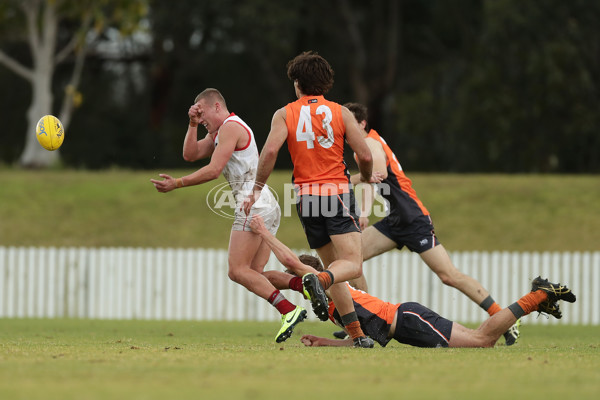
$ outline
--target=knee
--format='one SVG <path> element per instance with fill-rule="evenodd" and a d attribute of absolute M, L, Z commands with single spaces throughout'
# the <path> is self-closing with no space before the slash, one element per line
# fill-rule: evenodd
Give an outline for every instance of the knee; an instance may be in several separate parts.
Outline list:
<path fill-rule="evenodd" d="M 352 263 L 352 266 L 351 271 L 353 275 L 354 276 L 350 279 L 356 279 L 361 277 L 363 273 L 362 267 L 362 263 Z"/>
<path fill-rule="evenodd" d="M 456 288 L 458 284 L 458 283 L 462 278 L 463 274 L 456 270 L 452 271 L 446 271 L 438 273 L 438 276 L 442 282 L 444 284 L 448 286 Z"/>
<path fill-rule="evenodd" d="M 239 282 L 239 275 L 237 272 L 230 269 L 228 272 L 228 276 L 231 281 L 235 282 Z"/>
<path fill-rule="evenodd" d="M 234 282 L 238 283 L 242 283 L 244 279 L 244 271 L 239 269 L 229 269 L 228 274 L 229 279 Z"/>

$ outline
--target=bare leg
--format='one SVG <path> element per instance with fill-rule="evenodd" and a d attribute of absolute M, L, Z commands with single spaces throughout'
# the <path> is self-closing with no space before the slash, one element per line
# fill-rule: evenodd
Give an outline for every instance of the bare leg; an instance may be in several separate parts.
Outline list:
<path fill-rule="evenodd" d="M 333 273 L 337 282 L 347 281 L 362 276 L 362 261 L 361 234 L 357 232 L 342 234 L 332 235 L 331 238 L 336 257 L 335 260 L 328 264 L 329 271 Z"/>
<path fill-rule="evenodd" d="M 364 261 L 381 254 L 394 249 L 398 246 L 396 243 L 384 235 L 371 225 L 362 232 L 362 249 Z M 368 293 L 368 285 L 363 273 L 360 277 L 350 280 L 349 283 L 354 287 Z"/>
<path fill-rule="evenodd" d="M 266 249 L 260 236 L 251 232 L 241 231 L 231 231 L 229 247 L 229 278 L 233 281 L 245 287 L 245 288 L 266 300 L 275 291 L 275 287 L 261 273 L 269 257 L 268 246 Z"/>
<path fill-rule="evenodd" d="M 352 277 L 356 276 L 356 270 L 361 271 L 361 254 L 359 242 L 360 238 L 360 233 L 349 233 L 351 234 L 336 235 L 332 236 L 332 242 L 316 250 L 324 265 L 327 268 L 333 273 L 336 281 L 328 290 L 329 294 L 340 314 L 345 315 L 355 311 L 351 295 L 344 281 L 348 279 L 348 275 Z M 338 259 L 342 253 L 336 244 L 344 251 L 346 251 L 344 259 Z M 351 247 L 354 243 L 354 248 Z M 347 242 L 343 239 L 347 239 Z M 351 260 L 346 259 L 351 258 Z"/>
<path fill-rule="evenodd" d="M 397 243 L 381 233 L 381 232 L 372 226 L 368 226 L 362 233 L 362 248 L 364 261 L 368 260 L 376 256 L 397 248 Z"/>
<path fill-rule="evenodd" d="M 289 285 L 290 281 L 296 275 L 291 275 L 287 273 L 280 271 L 272 270 L 263 272 L 263 274 L 275 288 L 281 290 L 286 289 L 290 289 Z"/>
<path fill-rule="evenodd" d="M 517 319 L 509 309 L 505 308 L 495 314 L 482 323 L 476 330 L 469 329 L 455 322 L 453 324 L 452 332 L 449 344 L 449 347 L 493 347 L 502 334 L 515 323 Z"/>
<path fill-rule="evenodd" d="M 420 256 L 433 272 L 435 272 L 444 284 L 453 287 L 457 289 L 467 296 L 478 305 L 489 296 L 489 292 L 475 279 L 462 273 L 454 266 L 448 254 L 442 245 L 439 245 L 420 254 Z"/>
<path fill-rule="evenodd" d="M 356 315 L 351 295 L 345 280 L 355 278 L 362 274 L 362 261 L 361 234 L 357 232 L 343 234 L 335 235 L 331 235 L 331 242 L 317 250 L 319 255 L 333 277 L 332 281 L 333 285 L 328 288 L 330 297 L 333 301 L 344 325 L 346 331 L 354 341 L 355 346 L 367 348 L 372 348 L 374 344 L 373 340 L 365 336 Z M 324 271 L 320 276 L 326 275 L 328 279 L 330 277 Z"/>
<path fill-rule="evenodd" d="M 269 260 L 271 254 L 271 250 L 269 246 L 265 241 L 261 241 L 261 242 L 251 263 L 251 269 L 252 269 L 262 274 L 266 265 Z"/>

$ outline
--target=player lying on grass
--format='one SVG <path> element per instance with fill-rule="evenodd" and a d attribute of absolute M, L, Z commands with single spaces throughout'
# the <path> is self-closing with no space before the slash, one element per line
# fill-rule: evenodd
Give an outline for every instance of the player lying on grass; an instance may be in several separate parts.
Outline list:
<path fill-rule="evenodd" d="M 520 318 L 535 311 L 546 313 L 560 319 L 562 315 L 557 300 L 563 300 L 573 303 L 577 298 L 568 287 L 548 282 L 548 280 L 537 277 L 532 282 L 531 292 L 525 295 L 514 303 L 491 316 L 476 329 L 469 329 L 457 323 L 444 318 L 421 304 L 414 302 L 391 304 L 376 297 L 355 289 L 348 285 L 362 330 L 382 346 L 386 346 L 393 338 L 401 343 L 421 347 L 493 347 L 499 338 Z M 289 270 L 305 273 L 322 271 L 323 268 L 319 259 L 309 255 L 296 256 L 290 249 L 277 239 L 266 229 L 260 216 L 255 216 L 251 222 L 251 229 L 262 237 L 282 264 Z M 276 288 L 303 291 L 298 283 L 299 277 L 294 275 L 278 271 L 265 271 L 264 274 Z M 300 340 L 307 346 L 353 346 L 352 339 L 331 339 L 305 334 Z M 333 303 L 329 302 L 329 319 L 341 326 L 340 316 Z"/>
<path fill-rule="evenodd" d="M 364 189 L 357 192 L 362 194 L 360 225 L 362 230 L 362 249 L 364 261 L 394 249 L 401 249 L 405 247 L 418 254 L 425 263 L 440 279 L 444 284 L 457 289 L 478 305 L 491 316 L 502 309 L 483 286 L 474 278 L 460 271 L 453 263 L 445 248 L 438 240 L 430 214 L 417 195 L 412 186 L 412 182 L 406 175 L 396 156 L 383 138 L 374 130 L 369 128 L 367 107 L 357 102 L 344 104 L 353 114 L 360 128 L 360 131 L 371 151 L 373 160 L 373 172 L 381 174 L 382 182 L 375 186 L 377 191 L 386 202 L 386 216 L 371 226 L 368 226 L 369 220 L 368 216 L 372 208 L 374 192 L 371 185 L 361 185 Z M 515 344 L 519 336 L 519 320 L 504 335 L 507 345 Z M 352 287 L 368 292 L 368 285 L 364 275 L 349 281 Z M 358 175 L 353 175 L 350 180 L 354 185 L 361 184 Z M 346 332 L 334 332 L 335 337 L 346 337 Z"/>

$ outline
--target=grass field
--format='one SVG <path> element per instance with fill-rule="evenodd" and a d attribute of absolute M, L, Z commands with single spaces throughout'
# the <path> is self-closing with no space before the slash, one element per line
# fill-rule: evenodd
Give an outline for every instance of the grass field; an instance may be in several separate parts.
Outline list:
<path fill-rule="evenodd" d="M 597 399 L 600 393 L 600 328 L 576 326 L 523 326 L 521 341 L 511 348 L 500 344 L 492 349 L 419 349 L 391 342 L 387 348 L 363 349 L 341 348 L 306 348 L 298 340 L 303 332 L 330 336 L 335 327 L 328 323 L 309 322 L 299 325 L 292 338 L 283 344 L 275 344 L 271 338 L 278 328 L 277 323 L 60 320 L 18 320 L 2 319 L 0 323 L 0 399 L 7 399 L 325 399 L 403 398 L 408 399 L 532 399 Z"/>
<path fill-rule="evenodd" d="M 290 399 L 353 398 L 459 399 L 558 398 L 600 399 L 600 327 L 524 325 L 520 342 L 513 347 L 499 346 L 493 349 L 418 349 L 392 342 L 386 349 L 306 348 L 297 340 L 303 332 L 329 336 L 335 328 L 332 324 L 303 323 L 283 346 L 272 342 L 278 323 L 61 320 L 0 319 L 0 400 L 25 399 Z M 160 171 L 25 171 L 0 168 L 0 246 L 114 246 L 226 248 L 231 222 L 212 213 L 204 202 L 211 184 L 159 195 L 148 180 Z M 449 250 L 574 251 L 599 250 L 597 233 L 600 229 L 600 176 L 412 174 L 416 190 L 432 214 L 438 236 Z M 277 236 L 292 248 L 306 248 L 306 241 L 294 211 L 283 220 Z M 267 182 L 279 192 L 290 179 L 290 171 L 276 172 Z M 190 171 L 161 171 L 178 177 Z"/>
<path fill-rule="evenodd" d="M 210 211 L 205 201 L 207 194 L 216 184 L 210 183 L 165 194 L 158 194 L 148 179 L 158 176 L 159 171 L 132 171 L 114 170 L 97 172 L 64 170 L 54 171 L 26 171 L 0 168 L 0 245 L 33 246 L 120 246 L 206 248 L 227 248 L 231 221 L 216 215 Z M 597 234 L 600 230 L 600 176 L 410 174 L 418 194 L 432 215 L 438 237 L 448 250 L 463 251 L 593 251 L 599 249 Z M 292 248 L 307 248 L 306 241 L 294 208 L 282 221 L 278 237 Z M 267 182 L 283 198 L 283 185 L 290 182 L 291 171 L 276 171 Z M 166 171 L 173 176 L 181 176 L 193 171 Z"/>

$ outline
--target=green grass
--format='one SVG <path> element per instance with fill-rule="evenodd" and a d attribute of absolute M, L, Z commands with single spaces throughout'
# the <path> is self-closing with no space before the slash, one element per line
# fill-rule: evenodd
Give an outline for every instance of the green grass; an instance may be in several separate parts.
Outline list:
<path fill-rule="evenodd" d="M 278 323 L 242 322 L 199 322 L 0 319 L 0 399 L 278 399 L 363 398 L 452 399 L 562 398 L 594 399 L 600 397 L 600 327 L 524 325 L 520 342 L 514 347 L 499 346 L 493 349 L 417 349 L 392 342 L 388 347 L 369 350 L 330 348 L 306 348 L 297 341 L 303 332 L 329 336 L 335 328 L 332 324 L 302 323 L 291 339 L 281 346 L 272 342 Z M 25 171 L 0 168 L 0 246 L 115 246 L 227 248 L 231 221 L 212 214 L 204 200 L 213 183 L 159 195 L 149 181 L 159 171 Z M 449 250 L 579 251 L 598 250 L 597 234 L 600 230 L 600 176 L 411 174 L 415 189 L 432 214 L 439 238 Z M 292 248 L 306 248 L 306 241 L 294 210 L 283 220 L 278 236 Z M 290 171 L 276 172 L 267 182 L 283 196 L 282 186 L 290 180 Z M 160 171 L 179 177 L 189 171 Z"/>
<path fill-rule="evenodd" d="M 298 326 L 293 337 L 283 344 L 273 343 L 273 336 L 278 327 L 278 323 L 242 322 L 199 322 L 0 319 L 0 399 L 253 399 L 398 398 L 415 399 L 445 398 L 452 399 L 560 398 L 595 399 L 600 395 L 600 327 L 523 325 L 520 343 L 511 347 L 500 345 L 492 349 L 419 349 L 392 342 L 386 347 L 369 350 L 345 348 L 306 348 L 298 341 L 302 332 L 329 336 L 335 328 L 332 324 L 304 323 Z"/>
<path fill-rule="evenodd" d="M 159 171 L 132 171 L 114 170 L 98 172 L 64 170 L 60 171 L 28 171 L 0 168 L 0 246 L 115 246 L 227 248 L 231 221 L 213 214 L 206 205 L 207 192 L 216 185 L 211 183 L 166 194 L 158 194 L 148 179 L 158 176 Z M 414 174 L 410 174 L 418 194 L 432 215 L 438 236 L 448 250 L 573 251 L 591 251 L 599 249 L 597 234 L 600 230 L 600 176 Z M 306 241 L 294 208 L 287 217 L 283 218 L 278 237 L 292 248 L 307 248 Z M 291 174 L 288 170 L 273 173 L 268 182 L 283 199 L 283 184 L 289 183 Z M 177 177 L 193 170 L 161 171 Z"/>

